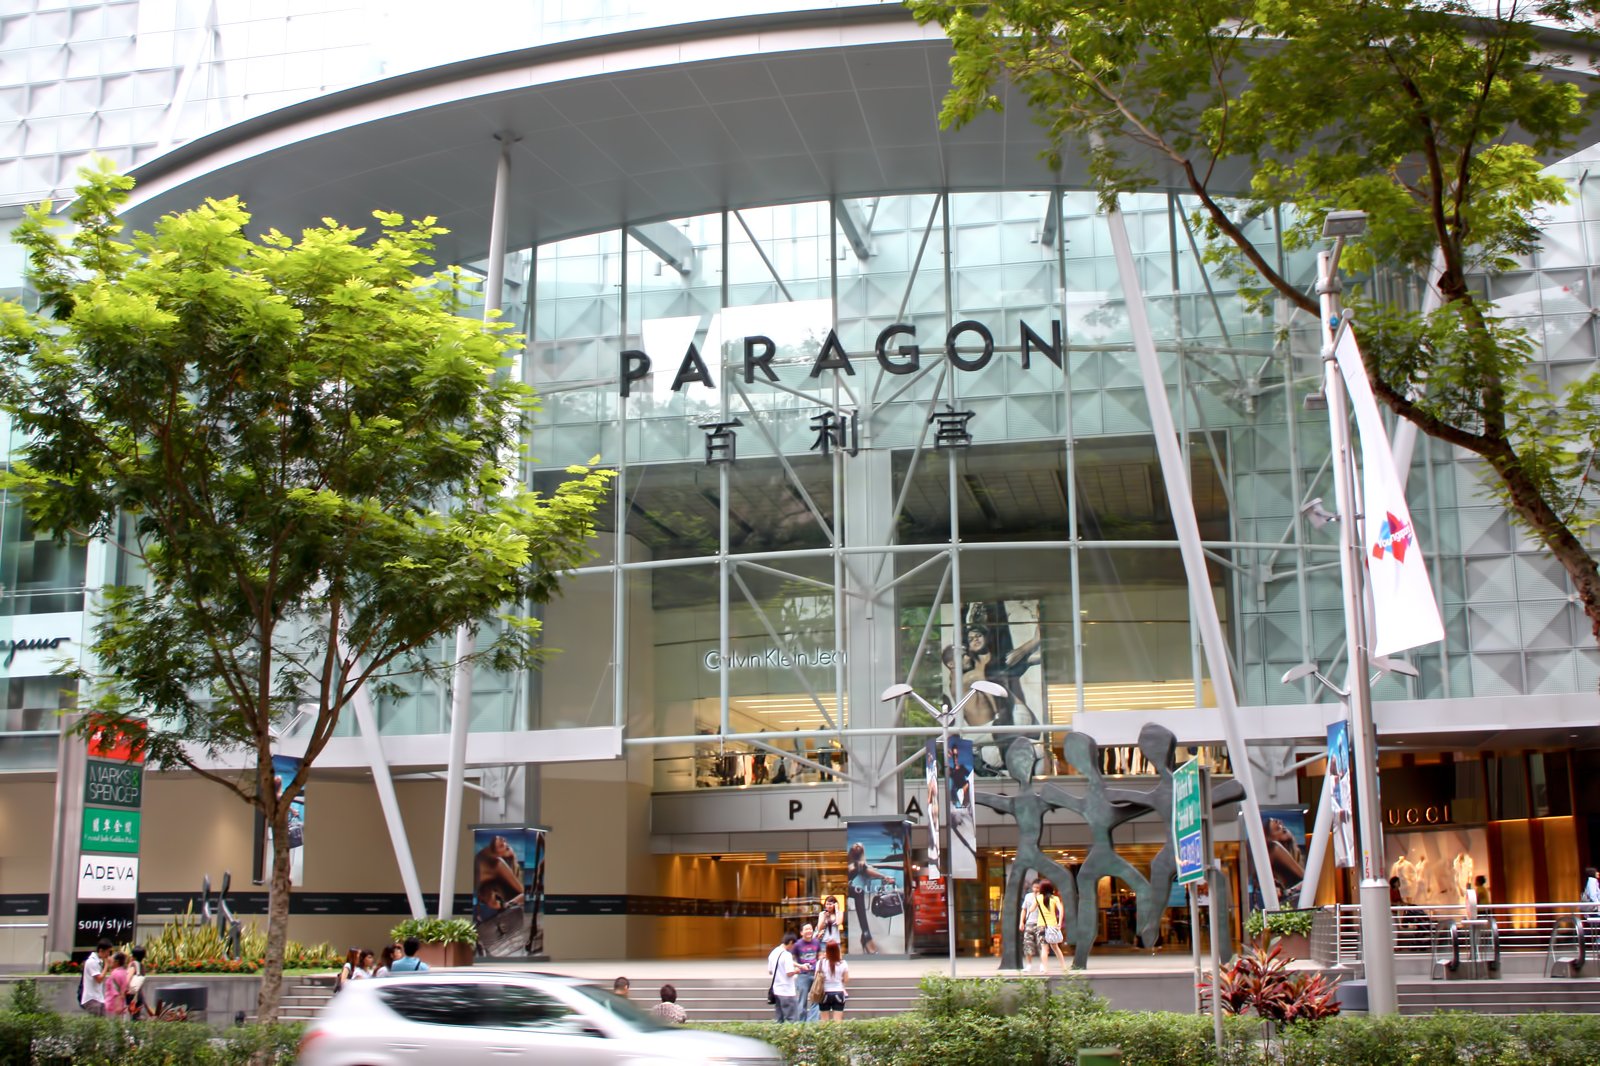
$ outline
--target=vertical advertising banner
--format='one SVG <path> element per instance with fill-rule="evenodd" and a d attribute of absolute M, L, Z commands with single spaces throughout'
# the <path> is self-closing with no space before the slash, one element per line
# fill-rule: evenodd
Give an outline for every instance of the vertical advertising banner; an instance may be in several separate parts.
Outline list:
<path fill-rule="evenodd" d="M 1338 721 L 1327 726 L 1327 773 L 1332 780 L 1328 794 L 1331 810 L 1330 834 L 1336 867 L 1351 868 L 1355 866 L 1355 844 L 1352 796 L 1351 753 L 1347 721 Z"/>
<path fill-rule="evenodd" d="M 973 680 L 989 680 L 1005 690 L 1005 696 L 996 697 L 981 693 L 971 694 L 962 705 L 962 727 L 975 745 L 975 772 L 987 778 L 1005 775 L 1003 752 L 1007 737 L 983 732 L 985 726 L 1033 725 L 1047 720 L 1041 637 L 1040 606 L 1037 600 L 967 602 L 958 618 L 949 605 L 942 608 L 941 619 L 944 632 L 951 641 L 941 650 L 945 696 L 953 705 L 957 702 L 956 690 L 969 691 Z"/>
<path fill-rule="evenodd" d="M 1267 808 L 1260 811 L 1279 900 L 1285 905 L 1297 898 L 1303 880 L 1307 837 L 1305 808 Z M 1262 910 L 1262 896 L 1254 875 L 1254 865 L 1249 863 L 1249 908 L 1255 910 Z"/>
<path fill-rule="evenodd" d="M 973 769 L 973 745 L 968 739 L 951 738 L 947 759 L 948 786 L 950 794 L 950 853 L 946 858 L 950 877 L 970 879 L 978 877 Z"/>
<path fill-rule="evenodd" d="M 927 879 L 941 881 L 941 849 L 942 831 L 941 808 L 938 781 L 938 740 L 928 739 L 925 750 L 925 803 L 929 832 Z"/>
<path fill-rule="evenodd" d="M 478 930 L 478 956 L 497 959 L 543 958 L 542 916 L 545 891 L 546 828 L 538 827 L 488 825 L 473 827 L 473 918 Z"/>
<path fill-rule="evenodd" d="M 73 941 L 74 951 L 89 952 L 102 937 L 122 945 L 133 938 L 136 923 L 139 860 L 142 826 L 143 743 L 138 731 L 120 731 L 108 728 L 94 730 L 88 735 L 76 908 Z"/>
<path fill-rule="evenodd" d="M 291 874 L 291 884 L 297 887 L 304 883 L 304 837 L 305 795 L 306 789 L 302 788 L 301 793 L 291 805 L 288 817 L 287 832 L 290 852 Z M 275 788 L 280 796 L 298 772 L 301 764 L 301 758 L 274 754 L 272 760 Z M 269 829 L 268 836 L 268 854 L 271 854 L 271 833 Z"/>
<path fill-rule="evenodd" d="M 908 836 L 909 823 L 899 820 L 851 820 L 846 823 L 847 854 L 846 873 L 848 904 L 846 919 L 849 949 L 851 953 L 902 955 L 908 952 L 907 891 L 909 885 Z"/>

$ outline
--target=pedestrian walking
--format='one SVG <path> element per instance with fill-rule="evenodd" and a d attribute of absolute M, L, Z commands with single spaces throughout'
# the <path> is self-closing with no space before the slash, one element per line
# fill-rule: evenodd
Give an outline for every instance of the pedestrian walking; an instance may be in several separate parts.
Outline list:
<path fill-rule="evenodd" d="M 387 945 L 380 951 L 378 959 L 378 966 L 373 975 L 378 978 L 390 976 L 392 964 L 403 956 L 403 948 L 398 942 Z"/>
<path fill-rule="evenodd" d="M 415 937 L 408 937 L 403 944 L 403 955 L 391 963 L 389 968 L 391 976 L 408 972 L 428 972 L 429 965 L 416 956 L 420 948 L 420 941 Z"/>
<path fill-rule="evenodd" d="M 1040 943 L 1040 973 L 1048 973 L 1048 959 L 1053 951 L 1061 963 L 1061 970 L 1064 975 L 1069 967 L 1062 947 L 1064 939 L 1064 905 L 1052 882 L 1042 877 L 1037 884 Z"/>
<path fill-rule="evenodd" d="M 1022 939 L 1022 951 L 1023 973 L 1033 972 L 1032 960 L 1039 955 L 1039 973 L 1044 971 L 1043 947 L 1039 889 L 1042 879 L 1036 877 L 1031 884 L 1029 893 L 1024 897 L 1019 918 L 1018 928 Z"/>
<path fill-rule="evenodd" d="M 825 1021 L 842 1021 L 848 995 L 846 987 L 849 977 L 849 965 L 841 957 L 840 945 L 835 941 L 825 945 L 823 957 L 819 965 L 819 973 L 822 983 L 822 994 L 820 1006 Z"/>
<path fill-rule="evenodd" d="M 146 956 L 146 949 L 141 946 L 134 946 L 131 951 L 131 956 L 128 966 L 129 973 L 128 992 L 129 1016 L 135 1018 L 141 1017 L 150 1012 L 144 1000 L 142 992 L 145 979 L 144 968 L 144 960 Z"/>
<path fill-rule="evenodd" d="M 769 955 L 767 962 L 769 977 L 768 1001 L 773 1005 L 775 1020 L 781 1022 L 798 1021 L 796 986 L 795 987 L 796 965 L 793 955 L 793 946 L 797 939 L 794 933 L 785 933 L 781 942 Z"/>
<path fill-rule="evenodd" d="M 793 952 L 797 967 L 796 990 L 800 1019 L 806 1021 L 817 1021 L 820 1016 L 819 1008 L 811 1002 L 810 995 L 816 975 L 815 971 L 823 948 L 822 942 L 816 938 L 813 926 L 809 923 L 802 926 L 800 938 L 795 942 Z"/>
<path fill-rule="evenodd" d="M 111 968 L 103 983 L 105 1016 L 126 1020 L 129 1012 L 128 1005 L 128 986 L 130 979 L 128 968 L 129 958 L 124 952 L 115 952 L 111 960 Z"/>
<path fill-rule="evenodd" d="M 631 984 L 629 980 L 626 976 L 618 976 L 613 983 L 613 990 L 614 994 L 624 999 L 629 998 L 631 988 Z"/>
<path fill-rule="evenodd" d="M 650 1009 L 653 1015 L 672 1025 L 683 1025 L 687 1018 L 687 1011 L 677 1003 L 677 993 L 675 987 L 669 983 L 661 986 L 660 993 L 660 1001 Z"/>
<path fill-rule="evenodd" d="M 98 941 L 95 951 L 85 958 L 83 966 L 80 993 L 80 1005 L 90 1014 L 101 1016 L 105 1015 L 105 992 L 104 985 L 107 964 L 111 957 L 112 945 L 108 939 L 102 938 Z"/>
<path fill-rule="evenodd" d="M 831 895 L 824 898 L 822 908 L 817 920 L 816 927 L 817 936 L 824 943 L 840 943 L 842 932 L 837 897 Z"/>

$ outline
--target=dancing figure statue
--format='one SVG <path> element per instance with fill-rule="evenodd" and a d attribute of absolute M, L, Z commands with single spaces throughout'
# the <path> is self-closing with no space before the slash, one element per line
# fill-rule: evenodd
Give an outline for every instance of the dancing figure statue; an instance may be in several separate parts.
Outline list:
<path fill-rule="evenodd" d="M 1074 969 L 1085 968 L 1098 928 L 1097 883 L 1102 876 L 1116 877 L 1135 892 L 1136 899 L 1149 892 L 1149 881 L 1116 851 L 1112 836 L 1114 827 L 1148 810 L 1143 804 L 1118 806 L 1112 801 L 1100 769 L 1098 744 L 1085 734 L 1070 732 L 1063 737 L 1063 751 L 1067 762 L 1085 778 L 1088 787 L 1082 801 L 1081 814 L 1090 831 L 1091 845 L 1078 871 L 1078 904 L 1074 926 Z M 1066 792 L 1059 786 L 1049 786 L 1053 791 Z"/>
<path fill-rule="evenodd" d="M 1156 785 L 1148 790 L 1108 787 L 1107 795 L 1111 802 L 1155 814 L 1163 828 L 1171 826 L 1176 737 L 1170 730 L 1154 723 L 1147 723 L 1141 730 L 1137 746 L 1156 775 Z M 1156 946 L 1159 936 L 1161 916 L 1166 907 L 1176 875 L 1176 851 L 1171 832 L 1163 833 L 1163 846 L 1151 860 L 1148 882 L 1144 889 L 1136 891 L 1138 932 L 1143 945 L 1148 948 Z"/>
<path fill-rule="evenodd" d="M 975 798 L 978 803 L 1011 816 L 1017 824 L 1018 836 L 1017 853 L 1007 876 L 1002 905 L 1002 932 L 1001 969 L 1017 970 L 1022 968 L 1021 947 L 1017 926 L 1028 871 L 1050 878 L 1058 888 L 1067 915 L 1073 914 L 1076 889 L 1073 875 L 1042 851 L 1041 846 L 1045 815 L 1051 810 L 1066 806 L 1081 813 L 1079 800 L 1050 785 L 1048 797 L 1032 780 L 1036 756 L 1032 741 L 1019 737 L 1011 742 L 1004 753 L 1007 772 L 1018 783 L 1018 792 L 1013 796 L 978 792 Z"/>

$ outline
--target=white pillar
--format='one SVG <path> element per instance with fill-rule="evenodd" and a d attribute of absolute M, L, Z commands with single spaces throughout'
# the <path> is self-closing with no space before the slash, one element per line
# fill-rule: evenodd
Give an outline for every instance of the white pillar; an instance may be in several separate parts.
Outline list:
<path fill-rule="evenodd" d="M 1211 586 L 1193 502 L 1187 466 L 1182 455 L 1123 216 L 1115 199 L 1106 217 L 1142 377 L 1156 445 L 1201 639 L 1208 672 L 1211 677 L 1230 758 L 1244 791 L 1245 829 L 1265 909 L 1275 911 L 1279 906 L 1253 775 L 1238 718 L 1237 706 L 1224 637 Z"/>
<path fill-rule="evenodd" d="M 373 778 L 412 916 L 416 918 L 425 917 L 426 913 L 419 879 L 404 826 L 389 766 L 383 750 L 381 736 L 373 712 L 369 689 L 364 685 L 353 694 L 351 701 Z M 345 658 L 347 652 L 341 639 L 339 650 L 340 657 Z"/>
<path fill-rule="evenodd" d="M 442 919 L 450 918 L 453 907 L 453 889 L 460 844 L 466 751 L 470 721 L 474 668 L 471 658 L 475 651 L 475 637 L 470 627 L 463 624 L 456 634 L 455 663 L 452 680 L 452 708 L 446 782 L 438 915 Z M 488 261 L 484 293 L 484 316 L 487 320 L 499 312 L 503 301 L 504 267 L 510 174 L 509 149 L 516 139 L 508 134 L 496 134 L 500 145 L 495 176 Z"/>

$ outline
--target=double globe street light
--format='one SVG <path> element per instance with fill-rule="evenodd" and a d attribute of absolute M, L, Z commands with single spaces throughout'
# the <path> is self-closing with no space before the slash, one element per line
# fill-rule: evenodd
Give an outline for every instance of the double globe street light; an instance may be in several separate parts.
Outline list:
<path fill-rule="evenodd" d="M 972 681 L 967 692 L 952 706 L 935 706 L 916 692 L 911 685 L 903 683 L 892 685 L 880 697 L 882 702 L 894 702 L 909 696 L 924 708 L 940 725 L 940 749 L 945 768 L 944 796 L 939 806 L 941 828 L 935 831 L 935 835 L 947 838 L 930 842 L 944 853 L 945 864 L 943 871 L 946 890 L 948 947 L 951 977 L 956 975 L 956 931 L 954 877 L 952 872 L 953 842 L 948 839 L 951 830 L 950 813 L 951 805 L 950 740 L 951 730 L 964 706 L 978 693 L 1001 699 L 1008 691 L 998 684 L 987 680 Z"/>

